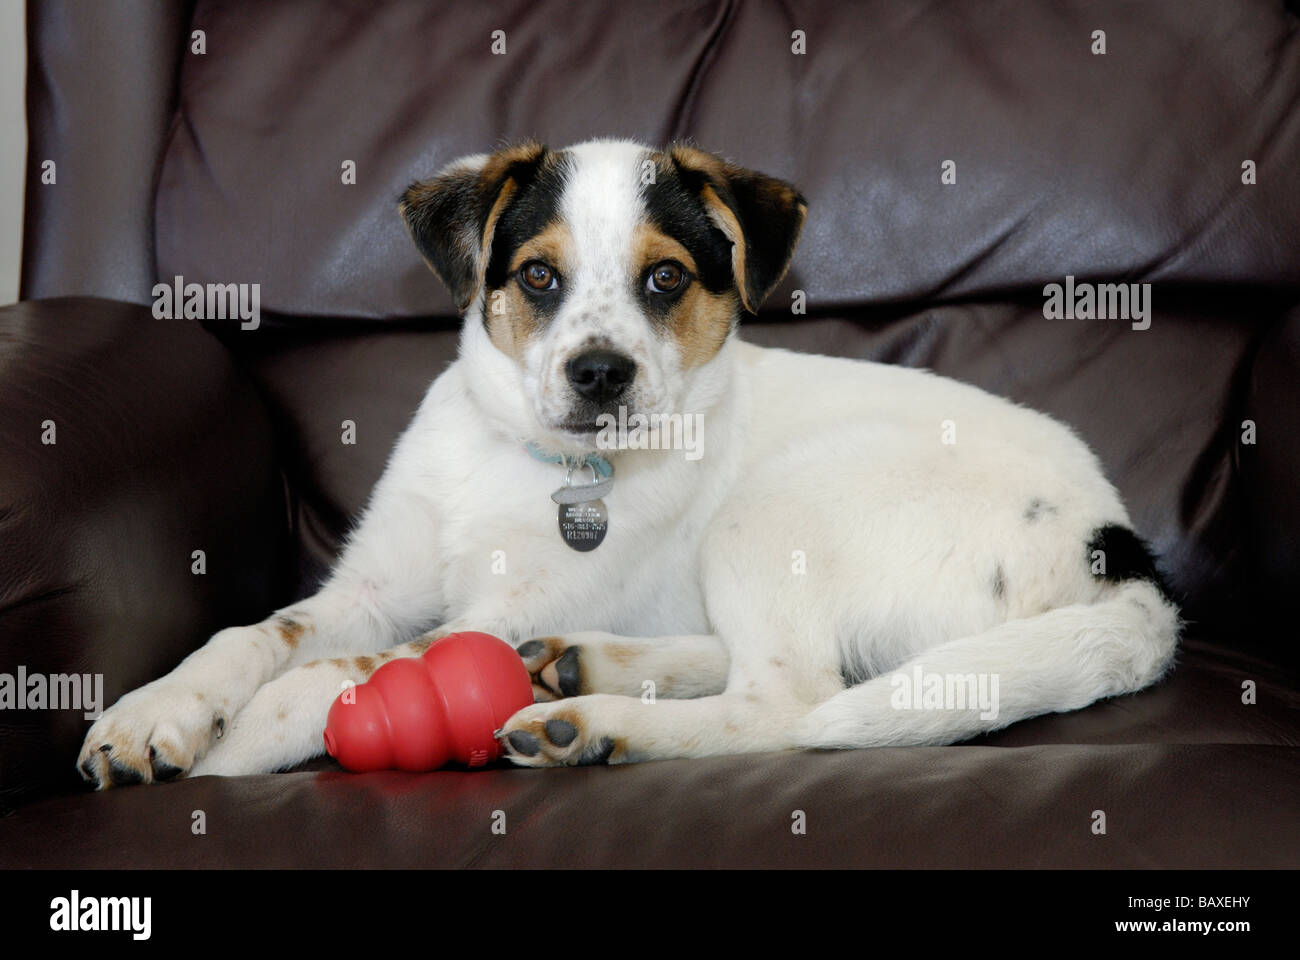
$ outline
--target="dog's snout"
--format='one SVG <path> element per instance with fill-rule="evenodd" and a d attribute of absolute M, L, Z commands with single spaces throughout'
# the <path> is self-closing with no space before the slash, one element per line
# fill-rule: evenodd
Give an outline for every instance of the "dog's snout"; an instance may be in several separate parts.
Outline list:
<path fill-rule="evenodd" d="M 565 367 L 569 382 L 580 395 L 598 404 L 606 403 L 619 397 L 632 381 L 636 372 L 636 365 L 633 360 L 617 352 L 599 349 L 586 351 L 570 359 Z"/>

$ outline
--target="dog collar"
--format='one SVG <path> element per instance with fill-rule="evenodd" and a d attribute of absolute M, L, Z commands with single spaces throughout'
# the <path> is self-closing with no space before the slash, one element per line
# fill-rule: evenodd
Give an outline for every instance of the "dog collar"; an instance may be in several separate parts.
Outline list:
<path fill-rule="evenodd" d="M 564 484 L 552 493 L 551 498 L 559 507 L 558 524 L 561 537 L 570 548 L 581 552 L 593 550 L 604 540 L 608 527 L 608 511 L 602 499 L 613 487 L 613 466 L 606 458 L 594 453 L 576 457 L 547 453 L 532 441 L 524 441 L 524 447 L 533 458 L 541 462 L 560 464 L 565 468 Z M 592 483 L 573 484 L 573 472 L 586 468 L 592 471 Z"/>
<path fill-rule="evenodd" d="M 613 476 L 613 467 L 607 459 L 595 453 L 587 454 L 580 458 L 572 458 L 559 454 L 549 454 L 545 452 L 533 441 L 525 441 L 524 446 L 528 453 L 535 459 L 542 462 L 561 464 L 568 466 L 572 464 L 578 467 L 590 467 L 598 479 L 609 478 Z"/>

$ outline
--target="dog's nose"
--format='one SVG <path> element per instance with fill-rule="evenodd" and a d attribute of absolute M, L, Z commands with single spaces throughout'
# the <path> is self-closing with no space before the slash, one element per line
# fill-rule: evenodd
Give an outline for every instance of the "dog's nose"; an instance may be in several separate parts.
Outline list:
<path fill-rule="evenodd" d="M 619 353 L 607 350 L 591 350 L 572 357 L 565 366 L 569 382 L 580 395 L 596 403 L 603 404 L 616 398 L 623 393 L 635 376 L 636 365 L 633 360 Z"/>

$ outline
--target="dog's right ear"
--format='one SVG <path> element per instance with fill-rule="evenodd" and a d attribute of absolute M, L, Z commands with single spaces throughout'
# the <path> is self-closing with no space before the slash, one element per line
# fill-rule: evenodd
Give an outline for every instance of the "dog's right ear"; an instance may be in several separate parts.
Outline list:
<path fill-rule="evenodd" d="M 455 161 L 430 180 L 413 183 L 403 194 L 398 208 L 419 251 L 450 290 L 460 312 L 467 310 L 481 289 L 497 220 L 521 184 L 531 181 L 547 154 L 546 146 L 528 141 L 490 154 L 475 155 Z"/>

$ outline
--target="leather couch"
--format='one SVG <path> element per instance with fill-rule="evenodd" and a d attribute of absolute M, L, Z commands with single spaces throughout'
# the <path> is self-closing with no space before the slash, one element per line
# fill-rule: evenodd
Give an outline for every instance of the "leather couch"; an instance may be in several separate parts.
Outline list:
<path fill-rule="evenodd" d="M 1158 687 L 949 747 L 770 754 L 579 769 L 348 775 L 323 758 L 287 773 L 88 792 L 73 767 L 87 723 L 79 710 L 0 710 L 0 866 L 500 866 L 1296 867 L 1300 734 L 1293 612 L 1300 567 L 1296 439 L 1300 425 L 1300 17 L 1282 0 L 982 4 L 686 2 L 253 3 L 47 0 L 29 6 L 29 154 L 21 303 L 0 310 L 0 673 L 102 673 L 105 704 L 170 668 L 220 626 L 251 621 L 314 590 L 427 385 L 455 355 L 457 323 L 450 299 L 420 261 L 395 212 L 400 188 L 453 158 L 528 134 L 559 146 L 600 134 L 694 143 L 799 184 L 812 208 L 790 275 L 741 335 L 755 343 L 932 368 L 1048 412 L 1070 424 L 1096 449 L 1182 604 L 1188 624 L 1176 670 Z M 1043 286 L 1069 277 L 1153 285 L 1150 329 L 1121 320 L 1045 319 Z M 188 282 L 259 282 L 263 323 L 154 319 L 151 287 L 180 275 Z M 342 419 L 357 423 L 355 445 L 338 442 Z M 805 291 L 807 315 L 791 314 L 793 291 Z M 490 831 L 495 810 L 507 815 L 505 836 Z M 505 54 L 492 53 L 492 31 L 505 30 Z"/>

